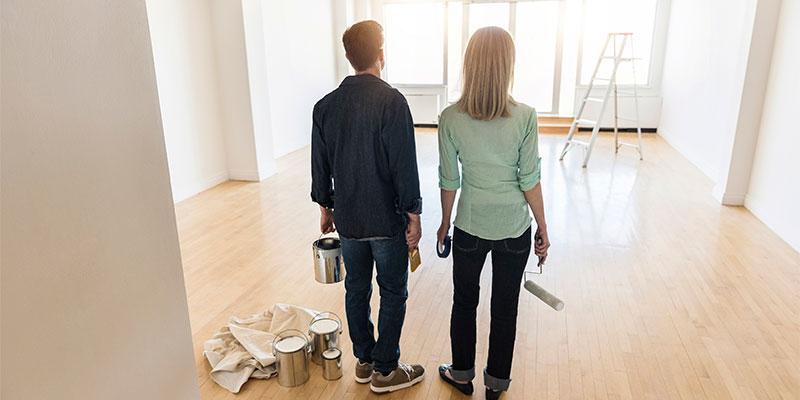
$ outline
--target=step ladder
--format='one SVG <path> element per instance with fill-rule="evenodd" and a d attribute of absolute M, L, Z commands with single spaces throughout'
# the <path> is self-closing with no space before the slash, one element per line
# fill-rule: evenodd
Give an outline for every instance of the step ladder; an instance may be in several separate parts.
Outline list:
<path fill-rule="evenodd" d="M 570 127 L 566 142 L 558 160 L 563 160 L 567 152 L 574 146 L 586 147 L 586 152 L 582 166 L 586 168 L 600 129 L 600 123 L 613 93 L 614 115 L 614 136 L 615 154 L 624 146 L 636 148 L 639 155 L 639 160 L 643 160 L 642 149 L 642 132 L 639 120 L 639 113 L 638 94 L 636 81 L 635 64 L 636 59 L 633 55 L 632 33 L 609 33 L 592 75 L 589 85 L 582 100 L 575 118 Z M 616 74 L 621 63 L 630 63 L 633 76 L 632 94 L 635 106 L 635 118 L 629 119 L 620 117 L 618 96 L 622 92 L 617 89 Z M 619 138 L 619 121 L 635 122 L 638 140 L 636 144 L 621 142 Z M 584 113 L 587 103 L 600 103 L 600 111 L 595 120 L 584 118 Z M 581 126 L 592 126 L 592 132 L 589 141 L 577 140 L 574 136 Z M 602 63 L 612 61 L 613 65 L 611 76 L 605 77 L 597 77 Z M 603 97 L 593 97 L 592 93 L 594 86 L 607 85 Z M 626 46 L 630 49 L 631 57 L 624 57 Z M 607 53 L 612 50 L 611 55 Z"/>

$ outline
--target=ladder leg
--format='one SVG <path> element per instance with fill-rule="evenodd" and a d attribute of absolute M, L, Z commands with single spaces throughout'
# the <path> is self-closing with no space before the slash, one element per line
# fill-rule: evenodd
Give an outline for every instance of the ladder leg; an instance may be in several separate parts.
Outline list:
<path fill-rule="evenodd" d="M 614 89 L 614 117 L 613 115 L 614 123 L 614 148 L 615 154 L 617 154 L 620 146 L 619 143 L 619 135 L 618 118 L 619 114 L 618 107 L 618 95 L 617 88 L 615 82 Z"/>
<path fill-rule="evenodd" d="M 609 44 L 612 38 L 612 34 L 609 34 L 605 41 L 601 55 L 596 64 L 586 92 L 582 99 L 581 104 L 571 126 L 565 143 L 559 158 L 561 162 L 566 154 L 572 146 L 572 140 L 578 129 L 577 121 L 581 119 L 583 115 L 587 101 L 587 100 L 591 95 L 597 75 L 599 69 L 604 56 L 608 49 Z M 606 100 L 607 102 L 607 95 Z"/>
<path fill-rule="evenodd" d="M 565 143 L 559 158 L 559 162 L 563 160 L 570 147 L 572 139 L 573 139 L 574 135 L 577 130 L 577 124 L 574 120 L 573 122 L 568 133 L 567 139 Z"/>
<path fill-rule="evenodd" d="M 636 69 L 635 62 L 632 61 L 631 64 L 633 80 L 634 103 L 635 107 L 635 113 L 637 132 L 637 150 L 640 158 L 638 159 L 643 160 L 643 154 L 642 133 L 640 119 L 639 107 L 638 94 L 638 84 L 636 80 Z M 634 49 L 633 38 L 631 38 L 630 46 L 631 50 L 631 57 L 633 60 L 634 53 Z"/>
<path fill-rule="evenodd" d="M 592 135 L 587 147 L 588 147 L 586 153 L 583 163 L 583 168 L 587 167 L 596 140 L 599 133 L 601 121 L 604 114 L 612 92 L 616 87 L 616 76 L 622 54 L 627 38 L 623 37 L 621 46 L 618 52 L 615 46 L 614 63 L 610 79 L 606 88 L 599 114 L 592 131 Z M 615 118 L 615 127 L 616 125 L 616 116 Z"/>
<path fill-rule="evenodd" d="M 619 141 L 618 118 L 619 114 L 618 107 L 618 94 L 616 82 L 614 82 L 613 91 L 614 110 L 613 113 L 613 127 L 614 149 L 615 154 L 617 154 L 619 149 Z M 623 39 L 623 45 L 621 49 L 617 53 L 617 38 L 618 37 L 614 36 L 614 56 L 617 57 L 622 54 L 623 54 L 625 41 Z"/>
<path fill-rule="evenodd" d="M 643 160 L 642 145 L 642 132 L 641 127 L 637 127 L 638 141 L 638 145 L 637 149 L 639 154 L 640 160 Z"/>
<path fill-rule="evenodd" d="M 582 166 L 584 168 L 586 168 L 592 152 L 593 147 L 595 143 L 597 136 L 599 132 L 599 122 L 594 128 L 592 132 L 592 135 L 588 145 L 586 153 Z"/>

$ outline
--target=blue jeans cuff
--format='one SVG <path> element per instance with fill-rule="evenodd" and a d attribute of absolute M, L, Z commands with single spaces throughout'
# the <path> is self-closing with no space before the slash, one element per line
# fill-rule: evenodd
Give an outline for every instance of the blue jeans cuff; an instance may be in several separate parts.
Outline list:
<path fill-rule="evenodd" d="M 472 381 L 475 376 L 475 371 L 474 367 L 468 370 L 456 370 L 451 367 L 450 372 L 452 378 L 458 381 Z"/>
<path fill-rule="evenodd" d="M 386 375 L 390 374 L 392 371 L 396 370 L 398 366 L 397 362 L 391 363 L 386 363 L 374 362 L 373 365 L 374 370 L 381 373 L 381 374 Z"/>
<path fill-rule="evenodd" d="M 511 379 L 503 379 L 497 378 L 492 376 L 487 373 L 486 369 L 484 369 L 484 383 L 486 387 L 495 391 L 507 391 L 510 385 Z"/>

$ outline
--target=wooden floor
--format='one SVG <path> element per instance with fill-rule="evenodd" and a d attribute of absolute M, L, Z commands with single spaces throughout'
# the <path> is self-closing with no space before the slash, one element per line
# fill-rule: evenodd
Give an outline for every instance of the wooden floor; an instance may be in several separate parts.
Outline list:
<path fill-rule="evenodd" d="M 511 388 L 505 399 L 800 399 L 800 256 L 745 209 L 720 206 L 710 195 L 712 183 L 660 138 L 647 134 L 644 161 L 639 161 L 630 148 L 615 157 L 608 137 L 600 140 L 587 170 L 580 168 L 581 149 L 571 152 L 563 163 L 556 160 L 564 136 L 544 135 L 539 139 L 543 160 L 543 185 L 552 246 L 549 262 L 539 282 L 565 300 L 566 309 L 557 313 L 526 292 L 522 291 Z M 318 284 L 313 281 L 310 244 L 318 236 L 318 210 L 309 200 L 309 151 L 306 147 L 279 160 L 279 173 L 261 183 L 228 182 L 176 205 L 198 376 L 203 399 L 372 399 L 368 386 L 353 382 L 349 340 L 345 340 L 344 378 L 326 382 L 315 364 L 308 384 L 291 390 L 279 386 L 275 380 L 248 382 L 238 396 L 230 394 L 209 379 L 209 367 L 202 355 L 202 343 L 232 316 L 257 313 L 277 302 L 288 302 L 343 314 L 344 286 Z M 440 260 L 434 254 L 434 239 L 440 216 L 438 204 L 436 138 L 430 130 L 418 132 L 419 163 L 425 208 L 423 218 L 422 268 L 410 276 L 408 308 L 401 345 L 402 359 L 423 364 L 429 372 L 424 382 L 408 390 L 380 396 L 384 399 L 437 399 L 464 398 L 439 381 L 435 366 L 450 359 L 448 331 L 452 289 L 450 259 Z M 482 279 L 477 368 L 485 367 L 488 334 L 490 269 L 485 269 Z M 372 302 L 377 313 L 377 292 Z M 483 388 L 479 375 L 476 388 Z"/>

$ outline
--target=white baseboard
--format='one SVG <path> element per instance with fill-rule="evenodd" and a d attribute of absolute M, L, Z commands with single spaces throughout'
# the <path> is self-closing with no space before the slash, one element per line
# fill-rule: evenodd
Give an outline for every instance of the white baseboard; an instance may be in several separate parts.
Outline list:
<path fill-rule="evenodd" d="M 746 193 L 735 193 L 725 192 L 721 185 L 717 184 L 712 191 L 713 197 L 718 200 L 722 204 L 728 206 L 744 206 L 747 195 Z"/>
<path fill-rule="evenodd" d="M 173 189 L 173 202 L 177 203 L 222 183 L 229 179 L 229 175 L 227 171 L 222 171 L 212 175 L 209 177 L 182 187 Z"/>
<path fill-rule="evenodd" d="M 228 170 L 228 177 L 230 180 L 245 181 L 259 182 L 261 181 L 259 172 L 254 170 Z"/>

